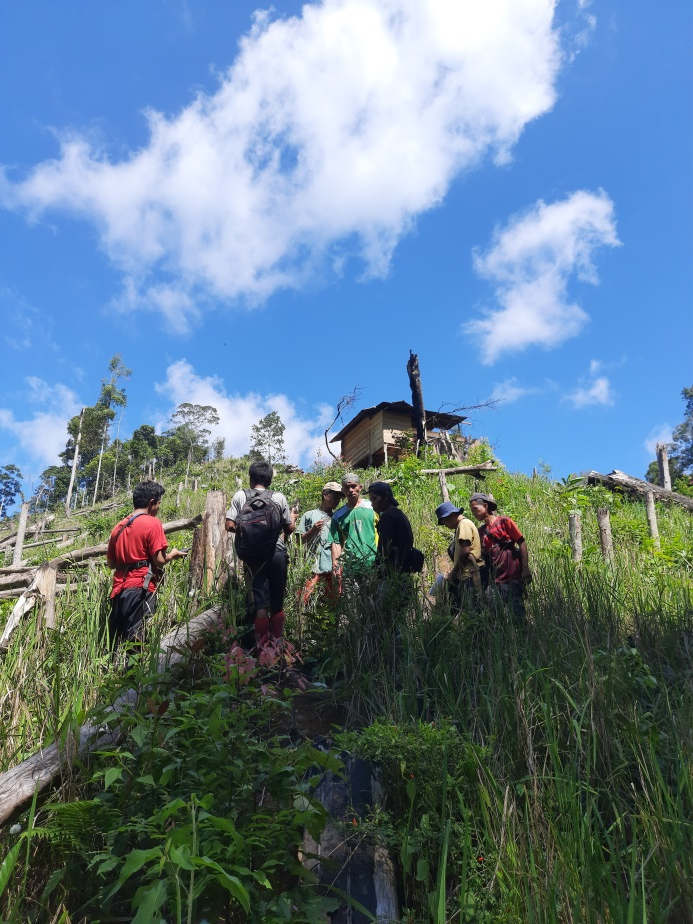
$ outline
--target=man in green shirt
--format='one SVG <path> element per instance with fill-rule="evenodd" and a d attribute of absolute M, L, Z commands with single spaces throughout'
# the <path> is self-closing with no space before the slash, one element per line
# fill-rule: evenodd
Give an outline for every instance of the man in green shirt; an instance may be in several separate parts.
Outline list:
<path fill-rule="evenodd" d="M 297 528 L 300 543 L 307 546 L 310 552 L 314 557 L 311 575 L 302 588 L 299 594 L 301 604 L 305 607 L 316 587 L 320 585 L 329 601 L 335 603 L 339 594 L 339 586 L 333 573 L 331 551 L 330 526 L 333 513 L 343 498 L 343 491 L 337 482 L 329 482 L 323 487 L 320 508 L 303 513 Z"/>
<path fill-rule="evenodd" d="M 376 559 L 376 518 L 370 502 L 361 498 L 362 485 L 358 476 L 354 473 L 347 473 L 342 480 L 342 489 L 347 503 L 333 514 L 329 535 L 333 571 L 337 576 L 341 573 L 348 577 L 363 575 L 371 571 Z"/>

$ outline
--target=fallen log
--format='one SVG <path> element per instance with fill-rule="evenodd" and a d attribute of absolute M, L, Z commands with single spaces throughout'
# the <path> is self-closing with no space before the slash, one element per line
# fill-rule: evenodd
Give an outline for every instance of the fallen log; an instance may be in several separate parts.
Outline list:
<path fill-rule="evenodd" d="M 693 512 L 693 499 L 634 477 L 618 470 L 613 470 L 610 474 L 606 475 L 592 470 L 583 477 L 586 484 L 600 484 L 611 490 L 623 490 L 646 498 L 648 492 L 652 492 L 658 500 L 669 503 L 675 503 Z"/>
<path fill-rule="evenodd" d="M 108 547 L 108 542 L 104 542 L 96 546 L 79 549 L 56 558 L 50 560 L 50 564 L 59 568 L 78 562 L 105 555 Z M 200 514 L 194 517 L 172 521 L 163 525 L 164 532 L 166 535 L 188 529 L 192 529 L 199 525 L 202 521 L 202 515 Z"/>
<path fill-rule="evenodd" d="M 62 768 L 68 765 L 77 757 L 83 762 L 91 752 L 115 746 L 123 739 L 124 733 L 121 726 L 116 723 L 113 728 L 92 722 L 82 725 L 74 737 L 69 735 L 63 748 L 55 743 L 43 748 L 22 763 L 0 775 L 0 824 L 33 798 L 35 792 L 45 790 L 59 774 Z M 157 664 L 159 672 L 177 666 L 189 656 L 189 644 L 208 632 L 222 625 L 223 618 L 220 608 L 213 608 L 191 619 L 189 623 L 177 627 L 161 640 Z M 137 701 L 137 690 L 127 690 L 107 710 L 114 719 Z"/>
<path fill-rule="evenodd" d="M 487 461 L 478 465 L 465 466 L 461 466 L 439 469 L 422 469 L 421 474 L 441 474 L 445 475 L 460 474 L 473 474 L 483 477 L 484 473 L 497 471 L 497 467 L 491 461 Z"/>
<path fill-rule="evenodd" d="M 39 532 L 43 531 L 45 525 L 51 522 L 56 518 L 52 515 L 48 515 L 41 523 L 26 527 L 25 535 L 33 535 Z M 0 539 L 0 549 L 3 549 L 15 542 L 18 534 L 18 530 L 15 530 Z"/>

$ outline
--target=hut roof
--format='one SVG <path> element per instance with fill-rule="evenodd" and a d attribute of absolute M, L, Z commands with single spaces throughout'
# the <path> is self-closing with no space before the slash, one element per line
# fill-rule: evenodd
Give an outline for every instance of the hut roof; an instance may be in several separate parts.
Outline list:
<path fill-rule="evenodd" d="M 382 402 L 375 406 L 361 410 L 356 416 L 343 427 L 341 431 L 331 438 L 330 442 L 340 441 L 363 420 L 371 418 L 381 411 L 386 410 L 391 411 L 397 414 L 411 415 L 414 409 L 412 405 L 404 401 Z M 438 411 L 425 410 L 427 429 L 439 429 L 450 430 L 468 418 L 464 416 Z"/>

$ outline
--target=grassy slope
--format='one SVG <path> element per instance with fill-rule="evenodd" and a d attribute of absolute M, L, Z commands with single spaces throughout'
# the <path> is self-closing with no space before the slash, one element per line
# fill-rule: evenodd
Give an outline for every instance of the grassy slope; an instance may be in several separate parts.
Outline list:
<path fill-rule="evenodd" d="M 350 745 L 381 761 L 391 814 L 364 821 L 388 839 L 408 872 L 405 898 L 413 920 L 684 921 L 691 904 L 692 809 L 693 701 L 691 682 L 693 525 L 687 511 L 658 507 L 663 552 L 655 554 L 648 538 L 644 507 L 596 489 L 565 491 L 548 480 L 498 473 L 487 480 L 504 513 L 514 516 L 527 538 L 535 580 L 528 595 L 529 625 L 517 628 L 499 612 L 453 620 L 444 607 L 424 611 L 420 606 L 398 619 L 371 594 L 345 605 L 345 627 L 336 644 L 333 631 L 320 632 L 312 614 L 297 613 L 294 593 L 288 596 L 288 635 L 301 636 L 327 670 L 337 661 L 348 682 L 339 687 L 354 723 L 367 731 Z M 110 576 L 97 564 L 87 584 L 69 592 L 58 607 L 64 631 L 45 635 L 30 618 L 18 631 L 0 667 L 2 691 L 0 768 L 10 766 L 84 715 L 110 671 L 102 638 Z M 435 526 L 433 511 L 439 501 L 437 479 L 419 475 L 413 462 L 388 471 L 432 573 L 450 538 Z M 183 565 L 170 568 L 158 618 L 162 629 L 206 602 L 188 598 Z M 280 478 L 275 486 L 309 509 L 328 474 Z M 598 548 L 596 506 L 610 505 L 616 549 L 614 570 L 604 567 Z M 579 569 L 570 562 L 567 541 L 568 511 L 582 510 L 585 559 Z M 165 520 L 201 511 L 205 493 L 183 492 L 180 510 L 175 510 L 175 492 L 170 488 L 161 511 Z M 212 485 L 234 492 L 239 465 L 230 461 L 206 473 Z M 476 487 L 470 477 L 454 476 L 452 497 L 464 501 Z M 90 542 L 105 538 L 117 512 L 92 521 Z M 302 566 L 296 561 L 289 580 L 292 589 L 299 585 Z M 2 603 L 0 621 L 4 621 L 12 604 Z"/>

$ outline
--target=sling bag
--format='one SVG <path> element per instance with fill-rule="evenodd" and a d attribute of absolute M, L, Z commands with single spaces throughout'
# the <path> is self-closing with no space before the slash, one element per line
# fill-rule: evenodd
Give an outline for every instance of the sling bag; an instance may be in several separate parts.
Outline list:
<path fill-rule="evenodd" d="M 147 559 L 128 563 L 121 566 L 119 565 L 116 570 L 128 573 L 148 565 L 148 570 L 144 577 L 143 590 L 148 592 L 153 575 L 153 570 L 151 562 Z M 129 527 L 136 518 L 144 514 L 143 510 L 129 518 L 126 523 L 122 524 L 113 538 L 114 543 L 114 547 L 117 551 L 117 540 L 127 527 Z"/>

